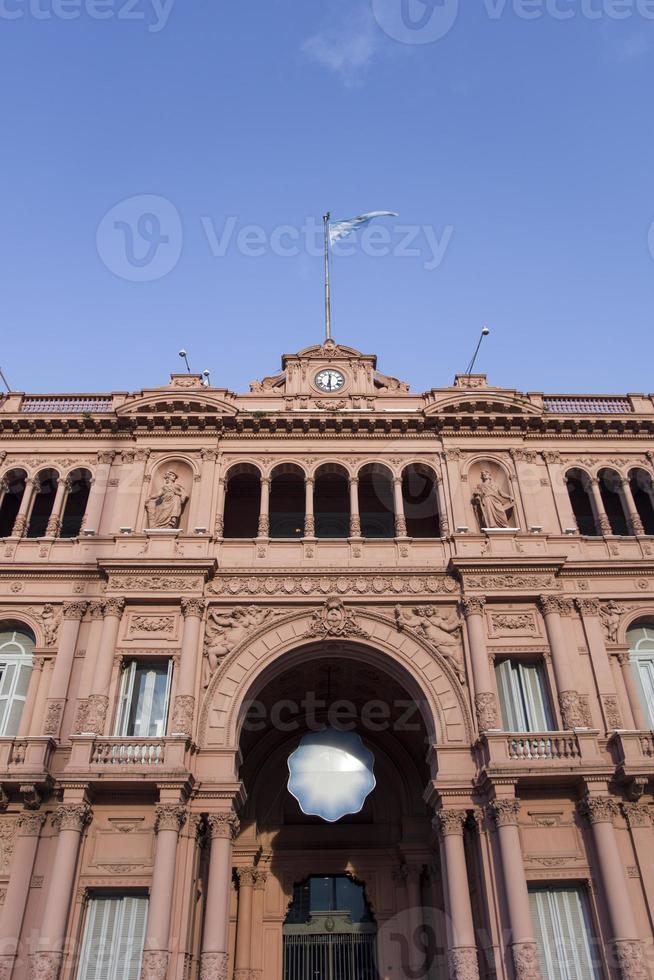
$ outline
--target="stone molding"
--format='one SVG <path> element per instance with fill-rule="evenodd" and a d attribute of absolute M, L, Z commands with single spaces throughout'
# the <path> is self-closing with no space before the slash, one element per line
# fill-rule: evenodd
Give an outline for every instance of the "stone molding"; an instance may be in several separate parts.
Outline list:
<path fill-rule="evenodd" d="M 188 816 L 188 808 L 180 804 L 158 804 L 156 807 L 155 828 L 155 833 L 162 831 L 172 831 L 178 833 L 180 832 Z"/>

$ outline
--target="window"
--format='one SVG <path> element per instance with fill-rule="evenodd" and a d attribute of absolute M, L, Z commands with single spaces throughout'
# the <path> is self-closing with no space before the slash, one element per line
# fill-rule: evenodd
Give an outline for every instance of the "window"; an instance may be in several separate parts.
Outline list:
<path fill-rule="evenodd" d="M 580 534 L 586 536 L 598 536 L 599 532 L 596 523 L 588 474 L 578 470 L 572 470 L 567 473 L 565 478 L 571 505 L 577 526 Z"/>
<path fill-rule="evenodd" d="M 506 660 L 495 667 L 504 729 L 510 732 L 547 732 L 554 730 L 554 723 L 547 692 L 543 664 Z"/>
<path fill-rule="evenodd" d="M 131 661 L 126 663 L 123 669 L 120 700 L 116 729 L 116 736 L 142 738 L 151 737 L 160 738 L 166 734 L 166 729 L 172 662 L 168 661 Z"/>
<path fill-rule="evenodd" d="M 144 943 L 148 905 L 148 898 L 139 896 L 93 897 L 88 904 L 77 980 L 139 980 Z"/>
<path fill-rule="evenodd" d="M 627 637 L 633 669 L 635 670 L 640 691 L 642 704 L 650 727 L 654 729 L 654 622 L 633 627 L 627 631 Z"/>
<path fill-rule="evenodd" d="M 532 887 L 529 891 L 530 906 L 539 953 L 542 980 L 592 980 L 600 977 L 599 956 L 591 925 L 587 896 L 583 888 L 574 887 Z"/>
<path fill-rule="evenodd" d="M 0 736 L 7 737 L 15 736 L 17 733 L 26 698 L 32 667 L 32 651 L 35 643 L 33 635 L 25 630 L 16 629 L 0 630 Z"/>

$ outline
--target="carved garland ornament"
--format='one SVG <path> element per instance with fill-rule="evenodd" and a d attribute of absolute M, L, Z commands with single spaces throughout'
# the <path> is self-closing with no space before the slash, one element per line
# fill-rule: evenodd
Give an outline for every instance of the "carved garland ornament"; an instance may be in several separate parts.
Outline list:
<path fill-rule="evenodd" d="M 479 971 L 476 947 L 460 947 L 451 949 L 448 954 L 449 974 L 451 980 L 478 980 L 479 976 Z"/>
<path fill-rule="evenodd" d="M 207 952 L 202 954 L 200 976 L 200 980 L 227 980 L 228 962 L 228 956 L 227 952 Z"/>

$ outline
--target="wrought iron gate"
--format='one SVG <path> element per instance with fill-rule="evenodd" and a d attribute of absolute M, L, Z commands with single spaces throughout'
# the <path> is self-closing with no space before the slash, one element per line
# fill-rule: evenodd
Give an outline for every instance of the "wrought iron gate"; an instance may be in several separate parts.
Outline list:
<path fill-rule="evenodd" d="M 376 929 L 369 925 L 353 926 L 348 917 L 335 913 L 329 916 L 312 916 L 310 922 L 303 926 L 284 926 L 284 980 L 378 980 L 376 956 Z"/>

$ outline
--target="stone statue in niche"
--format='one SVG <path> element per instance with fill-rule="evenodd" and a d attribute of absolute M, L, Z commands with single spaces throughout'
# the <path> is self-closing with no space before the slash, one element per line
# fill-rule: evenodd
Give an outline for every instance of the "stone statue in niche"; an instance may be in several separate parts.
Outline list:
<path fill-rule="evenodd" d="M 459 654 L 459 648 L 460 618 L 458 612 L 454 610 L 442 615 L 434 606 L 416 607 L 408 610 L 396 604 L 395 613 L 397 628 L 399 632 L 408 627 L 420 634 L 435 651 L 445 658 L 454 669 L 461 684 L 465 683 L 465 675 Z"/>
<path fill-rule="evenodd" d="M 205 636 L 204 688 L 208 686 L 211 677 L 223 658 L 252 632 L 274 614 L 273 610 L 259 607 L 253 605 L 246 608 L 239 607 L 231 611 L 220 609 L 211 610 L 208 615 Z"/>
<path fill-rule="evenodd" d="M 620 605 L 614 599 L 600 606 L 600 617 L 604 627 L 607 639 L 610 643 L 617 643 L 619 628 L 622 616 L 625 611 L 624 607 Z"/>
<path fill-rule="evenodd" d="M 474 490 L 473 501 L 477 509 L 481 528 L 506 528 L 511 527 L 511 518 L 515 505 L 515 498 L 510 494 L 504 492 L 494 478 L 490 470 L 484 469 L 481 473 L 481 481 Z"/>
<path fill-rule="evenodd" d="M 46 603 L 43 607 L 41 617 L 45 646 L 49 647 L 56 645 L 58 638 L 58 633 L 62 617 L 60 612 L 55 612 L 51 603 Z"/>
<path fill-rule="evenodd" d="M 159 528 L 168 528 L 175 529 L 179 528 L 182 513 L 188 497 L 183 488 L 179 483 L 178 475 L 172 470 L 167 470 L 163 476 L 163 482 L 158 491 L 147 499 L 145 506 L 147 517 L 147 527 L 152 529 Z"/>

